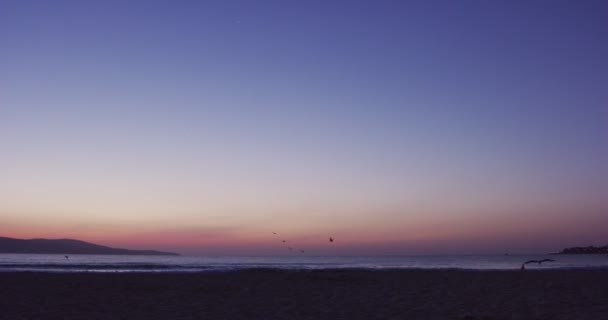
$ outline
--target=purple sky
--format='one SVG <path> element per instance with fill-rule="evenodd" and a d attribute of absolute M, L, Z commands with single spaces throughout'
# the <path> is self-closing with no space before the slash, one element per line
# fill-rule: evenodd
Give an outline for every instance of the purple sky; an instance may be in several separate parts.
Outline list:
<path fill-rule="evenodd" d="M 608 194 L 608 1 L 37 1 L 1 1 L 0 10 L 0 235 L 26 237 L 72 237 L 120 246 L 167 248 L 187 253 L 271 254 L 280 249 L 267 234 L 282 229 L 293 239 L 321 254 L 549 252 L 568 245 L 607 244 Z M 348 241 L 333 251 L 324 251 L 322 243 L 330 233 Z"/>

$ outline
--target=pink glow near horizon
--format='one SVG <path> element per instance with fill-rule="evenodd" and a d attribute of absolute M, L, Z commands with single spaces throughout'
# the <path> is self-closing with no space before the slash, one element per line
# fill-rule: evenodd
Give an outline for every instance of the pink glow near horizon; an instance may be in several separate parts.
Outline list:
<path fill-rule="evenodd" d="M 3 223 L 0 232 L 4 236 L 20 238 L 74 238 L 109 246 L 136 249 L 152 249 L 176 251 L 185 254 L 241 255 L 272 254 L 288 254 L 280 240 L 287 240 L 289 245 L 306 250 L 307 254 L 332 255 L 373 254 L 491 253 L 512 252 L 538 252 L 559 250 L 561 246 L 595 244 L 603 238 L 606 216 L 598 212 L 581 221 L 568 211 L 562 214 L 548 213 L 543 216 L 536 211 L 536 215 L 520 215 L 506 214 L 489 217 L 485 215 L 453 216 L 437 216 L 426 220 L 413 215 L 410 219 L 394 218 L 390 222 L 365 219 L 359 222 L 346 220 L 338 224 L 333 222 L 324 226 L 323 222 L 311 223 L 303 228 L 286 223 L 276 224 L 271 227 L 251 225 L 243 227 L 225 226 L 221 227 L 187 226 L 172 226 L 168 223 L 155 225 L 151 224 L 99 225 L 52 223 Z M 328 246 L 327 239 L 330 235 L 339 240 Z"/>

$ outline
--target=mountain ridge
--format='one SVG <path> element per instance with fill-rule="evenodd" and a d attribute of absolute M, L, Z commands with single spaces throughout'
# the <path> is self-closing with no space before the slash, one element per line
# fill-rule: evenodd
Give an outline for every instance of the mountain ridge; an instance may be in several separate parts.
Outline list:
<path fill-rule="evenodd" d="M 605 246 L 600 246 L 598 247 L 594 246 L 580 247 L 576 247 L 566 248 L 556 254 L 608 254 L 608 245 Z"/>
<path fill-rule="evenodd" d="M 0 253 L 19 253 L 42 254 L 84 254 L 117 255 L 168 255 L 175 256 L 180 255 L 176 253 L 153 250 L 134 250 L 104 246 L 75 239 L 47 239 L 43 238 L 23 239 L 4 237 L 0 236 Z"/>

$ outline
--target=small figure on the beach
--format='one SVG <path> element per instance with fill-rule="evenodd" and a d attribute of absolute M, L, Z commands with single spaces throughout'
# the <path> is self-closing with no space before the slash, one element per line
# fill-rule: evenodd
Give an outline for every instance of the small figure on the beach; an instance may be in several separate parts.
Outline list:
<path fill-rule="evenodd" d="M 521 265 L 521 269 L 522 271 L 525 270 L 525 265 L 533 263 L 537 263 L 539 265 L 543 263 L 544 262 L 555 262 L 555 260 L 551 259 L 544 259 L 540 260 L 529 260 L 525 262 Z"/>

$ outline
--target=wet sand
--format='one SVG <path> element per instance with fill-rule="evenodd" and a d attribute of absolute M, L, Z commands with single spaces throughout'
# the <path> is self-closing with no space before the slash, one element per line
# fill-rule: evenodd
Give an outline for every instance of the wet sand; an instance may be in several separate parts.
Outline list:
<path fill-rule="evenodd" d="M 118 274 L 82 273 L 78 274 L 22 273 L 0 273 L 0 319 L 489 319 L 608 319 L 608 270 L 486 271 L 428 271 L 416 270 L 386 271 L 336 270 L 313 271 L 246 270 L 229 272 L 186 274 Z"/>

